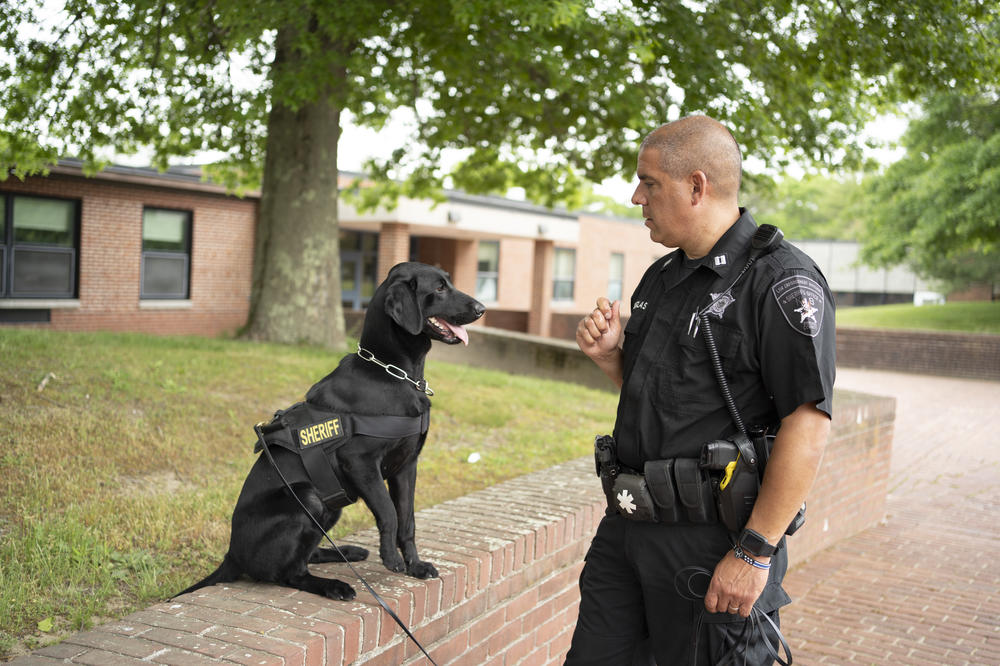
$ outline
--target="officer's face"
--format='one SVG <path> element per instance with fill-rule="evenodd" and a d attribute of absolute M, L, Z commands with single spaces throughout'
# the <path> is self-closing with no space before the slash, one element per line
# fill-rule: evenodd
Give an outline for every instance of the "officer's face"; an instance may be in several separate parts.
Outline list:
<path fill-rule="evenodd" d="M 641 206 L 645 224 L 650 230 L 650 239 L 669 248 L 684 247 L 684 242 L 691 230 L 691 224 L 687 216 L 691 206 L 690 192 L 686 182 L 672 179 L 668 174 L 659 168 L 659 150 L 651 148 L 640 151 L 636 173 L 639 181 L 631 200 L 633 204 Z"/>

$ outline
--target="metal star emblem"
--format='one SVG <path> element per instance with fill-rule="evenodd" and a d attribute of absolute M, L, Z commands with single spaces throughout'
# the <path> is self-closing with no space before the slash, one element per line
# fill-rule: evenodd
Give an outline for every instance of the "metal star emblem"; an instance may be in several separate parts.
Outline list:
<path fill-rule="evenodd" d="M 710 293 L 710 297 L 712 301 L 711 305 L 707 308 L 707 314 L 711 314 L 721 319 L 726 308 L 735 303 L 735 299 L 728 290 L 722 293 Z"/>

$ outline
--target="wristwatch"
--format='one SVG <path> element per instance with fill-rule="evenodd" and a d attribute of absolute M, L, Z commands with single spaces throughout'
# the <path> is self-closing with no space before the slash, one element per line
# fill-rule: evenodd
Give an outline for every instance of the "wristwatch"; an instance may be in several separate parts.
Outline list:
<path fill-rule="evenodd" d="M 772 557 L 777 550 L 777 546 L 770 544 L 764 536 L 757 532 L 745 527 L 738 537 L 737 544 L 741 549 L 747 553 L 757 557 Z"/>

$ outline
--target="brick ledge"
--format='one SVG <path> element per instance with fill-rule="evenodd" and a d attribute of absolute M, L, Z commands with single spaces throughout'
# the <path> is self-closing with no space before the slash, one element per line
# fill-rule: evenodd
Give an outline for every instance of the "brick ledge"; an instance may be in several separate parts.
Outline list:
<path fill-rule="evenodd" d="M 441 577 L 425 581 L 387 572 L 375 555 L 355 566 L 439 663 L 513 663 L 532 654 L 532 663 L 561 663 L 575 622 L 577 582 L 586 548 L 605 507 L 591 458 L 584 458 L 512 480 L 420 511 L 416 516 L 420 555 L 436 565 Z M 311 566 L 318 575 L 341 578 L 359 592 L 353 602 L 337 602 L 289 588 L 246 582 L 211 587 L 162 603 L 14 660 L 15 665 L 64 663 L 97 664 L 299 664 L 303 665 L 428 663 L 343 563 Z M 367 547 L 377 554 L 378 536 L 374 528 L 354 534 L 346 542 Z"/>
<path fill-rule="evenodd" d="M 592 534 L 604 511 L 603 496 L 589 456 L 489 487 L 416 513 L 418 545 L 422 556 L 435 564 L 441 578 L 423 581 L 387 572 L 375 556 L 355 566 L 441 665 L 561 664 L 568 649 L 579 602 L 577 582 Z M 427 664 L 426 660 L 343 564 L 313 565 L 318 574 L 349 581 L 359 593 L 353 602 L 336 602 L 288 588 L 245 582 L 207 588 L 152 607 L 13 660 L 18 666 L 63 663 L 94 664 L 293 664 L 302 666 Z M 806 525 L 793 539 L 792 566 L 831 544 L 871 526 L 883 518 L 890 460 L 895 400 L 839 391 L 832 432 L 821 471 L 810 495 Z M 377 532 L 370 528 L 344 541 L 378 550 Z"/>

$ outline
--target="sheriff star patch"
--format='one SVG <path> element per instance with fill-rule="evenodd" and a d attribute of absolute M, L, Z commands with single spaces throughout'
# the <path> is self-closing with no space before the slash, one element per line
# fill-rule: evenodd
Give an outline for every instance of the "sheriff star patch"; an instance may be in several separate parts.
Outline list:
<path fill-rule="evenodd" d="M 772 287 L 772 293 L 785 319 L 794 330 L 804 335 L 815 337 L 820 332 L 824 311 L 825 300 L 822 289 L 818 283 L 808 277 L 797 275 L 782 279 Z"/>

